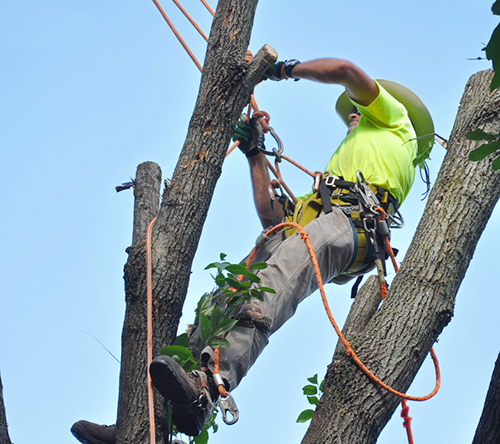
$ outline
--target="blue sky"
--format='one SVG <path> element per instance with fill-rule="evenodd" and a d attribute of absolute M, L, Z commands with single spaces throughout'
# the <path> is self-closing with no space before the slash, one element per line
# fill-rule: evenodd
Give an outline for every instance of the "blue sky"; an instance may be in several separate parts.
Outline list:
<path fill-rule="evenodd" d="M 2 61 L 0 68 L 0 170 L 3 193 L 0 320 L 0 366 L 11 439 L 16 443 L 76 443 L 68 429 L 79 419 L 112 424 L 116 417 L 119 365 L 91 335 L 96 337 L 119 358 L 121 329 L 124 315 L 123 269 L 132 235 L 133 192 L 116 193 L 114 187 L 133 178 L 137 165 L 145 160 L 159 163 L 165 179 L 171 175 L 184 140 L 201 77 L 151 1 L 20 1 L 0 4 L 0 38 Z M 448 138 L 466 82 L 472 73 L 491 67 L 488 61 L 467 60 L 483 55 L 482 49 L 499 20 L 490 13 L 491 1 L 460 2 L 424 0 L 417 2 L 361 1 L 350 4 L 323 1 L 309 2 L 260 0 L 250 46 L 254 54 L 264 43 L 275 47 L 281 59 L 296 58 L 302 60 L 326 56 L 346 58 L 361 66 L 369 75 L 402 83 L 417 93 L 432 112 L 437 133 Z M 455 316 L 435 347 L 441 366 L 443 382 L 439 395 L 424 403 L 410 403 L 415 442 L 471 443 L 499 348 L 500 327 L 497 318 L 500 306 L 495 290 L 499 215 L 497 210 L 487 226 L 457 298 Z M 240 410 L 240 421 L 232 427 L 222 425 L 210 442 L 276 442 L 299 443 L 307 427 L 295 423 L 296 416 L 309 405 L 300 390 L 310 375 L 324 375 L 337 341 L 317 293 L 304 302 L 293 319 L 280 330 L 234 394 Z M 342 88 L 303 82 L 261 83 L 255 93 L 259 107 L 271 113 L 271 123 L 284 142 L 286 154 L 313 170 L 322 169 L 345 133 L 345 128 L 335 114 L 333 105 Z M 236 151 L 225 162 L 193 266 L 191 282 L 180 330 L 193 319 L 193 310 L 200 295 L 212 286 L 211 276 L 203 268 L 223 252 L 236 262 L 251 249 L 260 229 L 253 207 L 245 158 Z M 418 180 L 402 208 L 407 225 L 393 236 L 393 244 L 405 254 L 425 205 L 420 198 L 426 187 Z M 161 3 L 201 62 L 204 56 L 205 42 L 167 0 Z M 327 293 L 334 315 L 341 324 L 350 307 L 349 287 L 328 286 Z M 428 394 L 435 385 L 432 364 L 426 361 L 409 392 L 414 395 Z M 379 443 L 405 442 L 406 437 L 398 411 L 381 435 Z M 298 195 L 310 189 L 310 179 L 292 168 L 284 167 L 285 180 Z M 199 1 L 183 2 L 206 33 L 212 18 Z M 445 151 L 437 144 L 430 165 L 433 180 L 436 176 Z M 272 388 L 271 393 L 257 394 L 254 388 L 264 382 Z"/>

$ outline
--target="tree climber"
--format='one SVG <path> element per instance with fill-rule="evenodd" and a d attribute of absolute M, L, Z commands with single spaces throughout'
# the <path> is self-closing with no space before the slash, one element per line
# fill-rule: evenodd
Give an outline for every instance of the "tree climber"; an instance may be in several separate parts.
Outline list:
<path fill-rule="evenodd" d="M 302 222 L 295 211 L 295 216 L 308 234 L 318 261 L 323 281 L 342 284 L 373 269 L 375 257 L 369 241 L 361 257 L 360 233 L 366 228 L 354 215 L 361 204 L 352 194 L 355 184 L 361 186 L 391 212 L 395 212 L 407 196 L 414 181 L 415 169 L 413 162 L 419 152 L 431 149 L 434 131 L 431 117 L 422 102 L 407 88 L 389 81 L 376 81 L 351 62 L 332 58 L 323 58 L 301 63 L 295 60 L 276 63 L 266 71 L 265 79 L 279 81 L 285 79 L 305 79 L 326 84 L 340 84 L 346 89 L 337 101 L 336 110 L 348 127 L 347 135 L 326 166 L 320 186 L 300 203 L 303 217 L 314 205 L 322 207 L 309 222 Z M 266 293 L 263 301 L 254 301 L 234 316 L 241 320 L 226 336 L 230 347 L 220 349 L 220 374 L 214 379 L 214 351 L 208 347 L 203 349 L 196 328 L 190 336 L 190 346 L 195 356 L 200 356 L 201 368 L 189 375 L 169 356 L 160 355 L 151 362 L 150 373 L 154 386 L 172 405 L 173 421 L 179 431 L 194 437 L 201 432 L 218 395 L 216 385 L 223 384 L 228 392 L 235 389 L 267 344 L 270 336 L 293 315 L 299 303 L 317 289 L 317 282 L 309 255 L 299 235 L 284 231 L 269 237 L 261 235 L 258 240 L 259 248 L 253 262 L 267 262 L 268 267 L 257 272 L 262 284 L 275 290 L 275 294 Z M 235 135 L 249 163 L 255 206 L 264 230 L 287 215 L 274 200 L 271 208 L 268 188 L 270 180 L 266 158 L 259 150 L 260 123 L 254 118 L 249 122 L 239 122 Z M 112 444 L 114 440 L 105 427 L 81 421 L 73 426 L 72 431 L 79 440 L 91 444 Z"/>

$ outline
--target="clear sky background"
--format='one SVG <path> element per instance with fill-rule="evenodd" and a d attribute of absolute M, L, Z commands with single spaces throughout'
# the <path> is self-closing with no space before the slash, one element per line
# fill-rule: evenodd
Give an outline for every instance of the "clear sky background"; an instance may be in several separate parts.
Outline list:
<path fill-rule="evenodd" d="M 119 364 L 92 336 L 93 334 L 120 360 L 120 339 L 124 313 L 123 269 L 132 235 L 133 191 L 116 193 L 115 186 L 134 178 L 137 165 L 145 160 L 159 163 L 165 178 L 170 178 L 187 131 L 201 76 L 150 0 L 129 1 L 75 0 L 18 0 L 0 4 L 0 38 L 2 62 L 0 66 L 0 173 L 2 181 L 2 253 L 0 257 L 0 365 L 10 436 L 15 444 L 75 444 L 69 429 L 79 418 L 110 425 L 116 418 Z M 395 2 L 362 0 L 352 3 L 334 1 L 260 0 L 250 47 L 255 54 L 264 43 L 275 47 L 281 59 L 294 58 L 302 60 L 326 56 L 348 58 L 373 77 L 389 79 L 406 85 L 419 95 L 433 115 L 437 133 L 448 139 L 466 82 L 473 73 L 491 66 L 489 61 L 467 60 L 484 54 L 481 50 L 499 20 L 489 11 L 493 0 Z M 495 361 L 499 351 L 498 251 L 500 214 L 496 210 L 484 232 L 457 298 L 455 315 L 435 346 L 441 366 L 443 382 L 439 395 L 424 403 L 410 403 L 415 443 L 470 444 L 477 425 Z M 313 374 L 324 375 L 337 340 L 322 307 L 317 292 L 302 304 L 294 318 L 276 335 L 234 395 L 240 410 L 240 422 L 230 427 L 223 424 L 210 443 L 299 443 L 308 426 L 294 423 L 297 415 L 309 406 L 300 389 Z M 259 84 L 255 93 L 259 107 L 271 113 L 271 124 L 284 141 L 286 154 L 313 170 L 322 169 L 347 130 L 334 113 L 334 103 L 342 88 L 303 81 Z M 236 151 L 225 162 L 193 266 L 191 282 L 180 330 L 193 319 L 193 310 L 200 295 L 212 287 L 211 276 L 203 268 L 224 252 L 232 262 L 241 259 L 250 250 L 261 229 L 252 204 L 246 159 Z M 401 209 L 408 224 L 393 236 L 393 245 L 401 250 L 401 261 L 426 203 L 420 200 L 425 187 L 419 179 Z M 206 44 L 168 0 L 161 2 L 201 62 Z M 349 287 L 329 286 L 326 291 L 335 317 L 341 325 L 350 307 Z M 427 359 L 410 391 L 411 395 L 426 395 L 434 386 L 433 364 Z M 383 444 L 407 442 L 398 410 L 378 440 Z M 309 178 L 290 167 L 283 167 L 286 181 L 298 195 L 308 191 L 311 185 Z M 208 34 L 212 18 L 198 0 L 182 2 Z M 436 144 L 430 166 L 433 181 L 436 177 L 445 151 Z"/>

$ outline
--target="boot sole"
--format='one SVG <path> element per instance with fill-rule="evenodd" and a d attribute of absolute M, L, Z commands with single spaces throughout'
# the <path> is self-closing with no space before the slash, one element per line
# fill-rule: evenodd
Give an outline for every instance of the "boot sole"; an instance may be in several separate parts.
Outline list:
<path fill-rule="evenodd" d="M 151 362 L 149 371 L 153 383 L 155 387 L 165 399 L 181 404 L 189 404 L 198 398 L 198 394 L 191 385 L 184 370 L 170 356 L 160 355 Z"/>
<path fill-rule="evenodd" d="M 169 400 L 176 404 L 189 405 L 198 399 L 199 395 L 198 390 L 192 386 L 184 370 L 169 356 L 160 355 L 151 362 L 149 371 L 153 383 L 155 387 L 165 399 Z M 183 433 L 189 436 L 198 436 L 203 429 L 206 418 L 208 415 L 206 411 L 199 410 L 199 412 L 188 414 L 184 412 L 179 412 L 175 405 L 172 408 L 172 420 L 176 426 L 179 432 Z"/>

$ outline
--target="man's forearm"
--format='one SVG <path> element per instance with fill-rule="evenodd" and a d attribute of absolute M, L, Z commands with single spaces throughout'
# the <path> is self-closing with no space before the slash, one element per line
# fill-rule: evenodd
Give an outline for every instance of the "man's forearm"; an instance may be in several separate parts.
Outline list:
<path fill-rule="evenodd" d="M 322 83 L 343 85 L 346 89 L 350 97 L 362 105 L 368 105 L 378 96 L 378 88 L 375 82 L 361 69 L 351 62 L 346 60 L 333 58 L 322 58 L 300 63 L 293 68 L 291 73 L 294 78 L 298 78 L 310 80 Z"/>
<path fill-rule="evenodd" d="M 248 158 L 249 163 L 254 199 L 255 206 L 263 227 L 266 228 L 273 224 L 273 215 L 271 211 L 270 198 L 269 191 L 268 191 L 270 180 L 269 172 L 265 155 L 260 154 L 257 156 Z M 277 201 L 273 201 L 274 221 L 280 221 L 283 217 L 283 212 L 281 206 Z"/>

